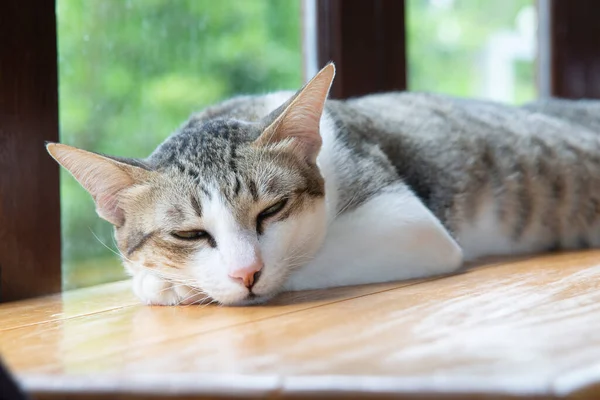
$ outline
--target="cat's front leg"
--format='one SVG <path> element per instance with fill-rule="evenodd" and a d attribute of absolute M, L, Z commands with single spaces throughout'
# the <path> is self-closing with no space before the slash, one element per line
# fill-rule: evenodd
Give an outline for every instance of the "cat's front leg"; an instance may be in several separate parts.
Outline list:
<path fill-rule="evenodd" d="M 449 273 L 454 271 L 462 265 L 462 250 L 442 224 L 422 202 L 402 183 L 387 188 L 352 211 L 343 213 L 330 226 L 323 246 L 316 256 L 309 264 L 292 274 L 286 286 L 288 290 L 316 289 L 331 287 L 402 280 Z"/>
<path fill-rule="evenodd" d="M 198 303 L 204 300 L 204 296 L 195 289 L 191 287 L 168 281 L 150 272 L 141 271 L 134 274 L 132 282 L 135 295 L 145 304 L 150 305 L 160 305 L 164 306 L 183 305 Z"/>

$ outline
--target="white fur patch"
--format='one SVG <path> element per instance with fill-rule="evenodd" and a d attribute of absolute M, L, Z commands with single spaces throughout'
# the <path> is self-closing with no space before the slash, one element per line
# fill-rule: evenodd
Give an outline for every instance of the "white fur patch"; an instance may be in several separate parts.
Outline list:
<path fill-rule="evenodd" d="M 510 230 L 506 228 L 505 223 L 498 218 L 495 198 L 490 195 L 480 204 L 479 210 L 471 223 L 463 223 L 456 232 L 456 236 L 463 249 L 465 260 L 470 261 L 486 255 L 514 255 L 538 252 L 547 249 L 552 243 L 552 233 L 545 227 L 538 224 L 528 228 L 523 237 L 516 241 L 512 238 Z"/>
<path fill-rule="evenodd" d="M 198 281 L 198 285 L 208 294 L 217 301 L 229 304 L 241 301 L 248 296 L 248 289 L 239 282 L 229 277 L 229 273 L 240 267 L 252 263 L 255 258 L 260 255 L 255 237 L 242 230 L 223 199 L 221 194 L 214 184 L 210 189 L 210 196 L 202 197 L 203 217 L 203 226 L 213 237 L 217 244 L 216 248 L 205 248 L 199 251 L 187 267 Z"/>
<path fill-rule="evenodd" d="M 204 223 L 207 229 L 214 237 L 217 241 L 217 245 L 221 266 L 225 273 L 231 273 L 237 269 L 245 267 L 254 263 L 261 257 L 259 245 L 255 232 L 246 232 L 241 229 L 222 197 L 219 191 L 214 186 L 211 190 L 211 196 L 203 199 Z"/>
<path fill-rule="evenodd" d="M 321 173 L 325 180 L 326 209 L 328 217 L 328 224 L 332 224 L 337 214 L 338 198 L 338 183 L 336 173 L 336 169 L 333 155 L 335 151 L 339 151 L 342 149 L 336 149 L 336 142 L 334 122 L 328 114 L 324 111 L 320 124 L 320 131 L 322 139 L 322 145 L 321 150 L 317 159 L 317 164 Z"/>
<path fill-rule="evenodd" d="M 323 247 L 312 262 L 292 275 L 286 287 L 291 290 L 311 289 L 399 280 L 451 272 L 462 264 L 462 256 L 461 249 L 442 225 L 414 194 L 405 187 L 398 185 L 389 191 L 378 195 L 353 211 L 345 213 L 338 217 L 329 228 Z"/>
<path fill-rule="evenodd" d="M 206 296 L 194 289 L 187 286 L 170 282 L 150 272 L 144 271 L 139 271 L 133 277 L 132 285 L 134 294 L 144 303 L 148 305 L 161 305 L 165 306 L 190 304 L 199 303 L 205 300 Z"/>

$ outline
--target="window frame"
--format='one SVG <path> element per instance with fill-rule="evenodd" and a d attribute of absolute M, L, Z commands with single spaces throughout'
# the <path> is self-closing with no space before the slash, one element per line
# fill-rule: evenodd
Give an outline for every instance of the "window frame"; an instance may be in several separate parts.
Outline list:
<path fill-rule="evenodd" d="M 378 92 L 396 90 L 405 90 L 407 86 L 406 57 L 405 0 L 317 0 L 317 59 L 320 68 L 330 61 L 335 61 L 337 68 L 336 78 L 331 90 L 331 98 L 346 98 Z"/>
<path fill-rule="evenodd" d="M 600 13 L 600 2 L 593 0 L 583 0 L 571 1 L 549 0 L 549 24 L 550 78 L 550 93 L 555 96 L 574 99 L 583 98 L 600 98 L 600 45 L 600 26 L 597 22 L 597 18 Z"/>
<path fill-rule="evenodd" d="M 7 0 L 2 3 L 0 19 L 0 301 L 16 300 L 58 292 L 61 288 L 61 264 L 59 178 L 58 165 L 47 155 L 44 145 L 44 141 L 59 141 L 56 25 L 54 0 L 41 1 L 33 0 Z"/>

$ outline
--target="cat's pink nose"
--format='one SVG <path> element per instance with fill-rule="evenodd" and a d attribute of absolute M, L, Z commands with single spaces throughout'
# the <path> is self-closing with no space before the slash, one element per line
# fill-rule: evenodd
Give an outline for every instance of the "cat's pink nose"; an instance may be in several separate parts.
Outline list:
<path fill-rule="evenodd" d="M 261 271 L 263 267 L 263 261 L 257 261 L 243 268 L 239 268 L 229 273 L 229 276 L 233 279 L 238 281 L 248 288 L 250 288 L 255 284 L 259 277 Z"/>

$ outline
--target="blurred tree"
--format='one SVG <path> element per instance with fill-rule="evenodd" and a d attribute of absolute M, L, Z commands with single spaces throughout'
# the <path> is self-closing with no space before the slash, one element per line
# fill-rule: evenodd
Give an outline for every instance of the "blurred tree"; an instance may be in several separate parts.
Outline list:
<path fill-rule="evenodd" d="M 467 97 L 483 97 L 487 79 L 494 79 L 485 75 L 486 52 L 491 44 L 491 39 L 495 36 L 508 33 L 517 34 L 522 27 L 519 23 L 525 11 L 532 10 L 535 5 L 534 0 L 407 0 L 408 81 L 410 90 L 438 92 Z M 536 89 L 534 71 L 535 50 L 533 49 L 530 60 L 518 61 L 509 67 L 514 71 L 514 96 L 510 101 L 515 104 L 534 99 Z M 525 28 L 531 28 L 535 32 L 535 21 L 524 20 Z M 502 52 L 507 49 L 497 49 Z"/>
<path fill-rule="evenodd" d="M 71 0 L 57 0 L 59 50 L 61 142 L 91 150 L 121 156 L 145 157 L 171 132 L 193 112 L 205 106 L 238 93 L 254 93 L 296 88 L 301 85 L 300 4 L 299 0 Z M 99 241 L 113 248 L 112 227 L 96 216 L 91 199 L 67 173 L 63 171 L 61 187 L 63 235 L 64 287 L 70 288 L 123 278 L 124 272 L 118 261 Z"/>

